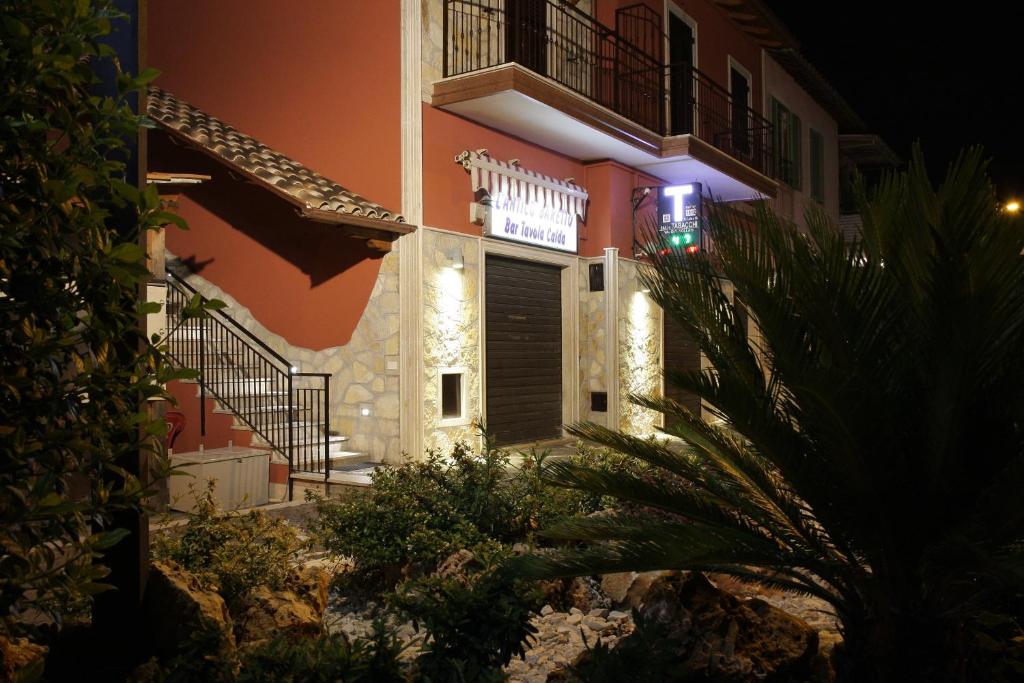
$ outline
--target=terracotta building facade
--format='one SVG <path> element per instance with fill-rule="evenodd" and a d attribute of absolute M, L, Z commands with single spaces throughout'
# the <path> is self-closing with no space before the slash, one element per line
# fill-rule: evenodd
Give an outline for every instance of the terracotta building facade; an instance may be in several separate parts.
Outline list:
<path fill-rule="evenodd" d="M 700 203 L 713 199 L 742 208 L 766 201 L 799 224 L 807 206 L 839 219 L 839 132 L 859 132 L 863 124 L 798 51 L 796 40 L 760 3 L 707 0 L 361 0 L 306 2 L 301 13 L 273 0 L 149 0 L 147 62 L 163 72 L 150 96 L 149 165 L 167 200 L 190 223 L 189 231 L 165 231 L 169 302 L 182 291 L 225 301 L 220 322 L 177 346 L 182 365 L 203 358 L 200 380 L 172 387 L 187 425 L 175 445 L 175 452 L 242 444 L 268 451 L 270 499 L 297 495 L 305 487 L 365 484 L 373 467 L 450 449 L 457 441 L 479 444 L 478 423 L 484 424 L 499 444 L 514 447 L 563 439 L 564 426 L 585 419 L 639 434 L 657 433 L 661 417 L 628 403 L 627 394 L 662 393 L 664 367 L 701 367 L 700 350 L 683 339 L 643 290 L 637 224 L 653 220 L 683 248 L 710 248 L 700 233 Z M 168 306 L 168 328 L 186 330 L 185 325 Z M 264 381 L 266 368 L 276 362 L 282 380 Z M 246 347 L 271 359 L 241 361 Z"/>

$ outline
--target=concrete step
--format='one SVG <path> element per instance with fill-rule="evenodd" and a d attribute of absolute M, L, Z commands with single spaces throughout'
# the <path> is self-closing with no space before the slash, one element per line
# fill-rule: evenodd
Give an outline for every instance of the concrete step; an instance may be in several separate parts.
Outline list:
<path fill-rule="evenodd" d="M 342 469 L 349 466 L 374 464 L 368 454 L 360 452 L 339 450 L 331 453 L 328 462 L 329 469 L 333 471 Z M 297 452 L 294 459 L 296 471 L 323 473 L 323 459 L 319 457 L 304 457 Z"/>
<path fill-rule="evenodd" d="M 360 487 L 367 487 L 372 485 L 372 472 L 381 467 L 387 467 L 385 463 L 366 461 L 368 462 L 355 462 L 333 467 L 329 472 L 327 479 L 327 485 L 336 484 Z M 306 482 L 313 484 L 324 484 L 324 472 L 304 472 L 296 471 L 291 474 L 293 481 Z"/>
<path fill-rule="evenodd" d="M 221 414 L 229 414 L 244 413 L 247 415 L 273 415 L 288 412 L 290 407 L 292 412 L 308 412 L 312 410 L 312 407 L 294 406 L 289 406 L 286 404 L 273 404 L 275 405 L 251 406 L 239 406 L 239 410 L 236 411 L 224 406 L 219 405 L 214 408 L 213 412 Z M 214 399 L 219 404 L 222 402 L 218 399 Z"/>

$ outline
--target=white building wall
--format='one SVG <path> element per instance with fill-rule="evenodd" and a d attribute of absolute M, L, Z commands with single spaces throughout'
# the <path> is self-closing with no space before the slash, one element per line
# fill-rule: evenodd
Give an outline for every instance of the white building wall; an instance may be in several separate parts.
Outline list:
<path fill-rule="evenodd" d="M 839 161 L 838 126 L 833 117 L 820 105 L 773 59 L 765 52 L 764 61 L 764 110 L 770 118 L 772 96 L 801 118 L 802 191 L 796 191 L 780 181 L 779 197 L 773 202 L 774 209 L 781 214 L 791 218 L 801 227 L 805 226 L 804 213 L 811 200 L 810 128 L 816 129 L 824 137 L 824 210 L 838 223 L 839 215 Z"/>

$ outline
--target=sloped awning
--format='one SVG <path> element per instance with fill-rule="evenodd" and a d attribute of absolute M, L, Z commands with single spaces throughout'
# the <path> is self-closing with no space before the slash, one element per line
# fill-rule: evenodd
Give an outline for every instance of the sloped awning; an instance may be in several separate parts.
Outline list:
<path fill-rule="evenodd" d="M 147 114 L 171 137 L 212 157 L 246 180 L 266 189 L 295 206 L 300 215 L 314 221 L 342 226 L 351 237 L 366 240 L 371 247 L 388 252 L 393 240 L 416 229 L 399 213 L 390 211 L 293 160 L 158 87 L 150 86 L 147 101 Z"/>
<path fill-rule="evenodd" d="M 588 192 L 570 179 L 561 180 L 522 168 L 516 162 L 505 162 L 490 157 L 486 150 L 468 151 L 457 154 L 455 161 L 470 174 L 472 190 L 477 196 L 478 201 L 485 201 L 499 193 L 512 198 L 518 198 L 551 207 L 578 216 L 581 221 L 586 222 Z"/>

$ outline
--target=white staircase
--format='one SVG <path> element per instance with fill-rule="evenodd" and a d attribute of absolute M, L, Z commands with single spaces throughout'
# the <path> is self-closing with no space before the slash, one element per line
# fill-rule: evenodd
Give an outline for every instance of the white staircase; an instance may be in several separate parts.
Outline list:
<path fill-rule="evenodd" d="M 200 295 L 181 278 L 171 273 L 168 277 L 167 316 L 169 354 L 177 365 L 199 371 L 197 394 L 205 422 L 205 401 L 213 401 L 212 412 L 232 415 L 232 429 L 250 431 L 251 447 L 269 449 L 275 457 L 289 462 L 289 478 L 307 483 L 323 482 L 325 489 L 332 483 L 359 486 L 369 485 L 371 472 L 380 465 L 368 455 L 347 448 L 349 437 L 333 433 L 330 426 L 329 374 L 303 373 L 220 310 L 201 317 L 190 317 L 184 314 L 191 300 Z"/>

